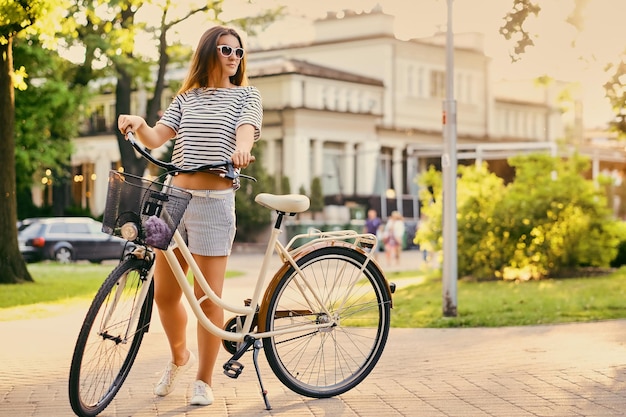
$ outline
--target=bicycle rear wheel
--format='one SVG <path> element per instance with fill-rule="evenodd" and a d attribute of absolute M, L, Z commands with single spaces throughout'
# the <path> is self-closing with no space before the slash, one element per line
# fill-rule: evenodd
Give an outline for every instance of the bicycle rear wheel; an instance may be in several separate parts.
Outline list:
<path fill-rule="evenodd" d="M 267 291 L 269 300 L 260 313 L 266 331 L 292 330 L 292 332 L 263 339 L 263 344 L 268 363 L 279 380 L 292 391 L 309 397 L 324 398 L 341 394 L 357 386 L 372 370 L 381 356 L 389 333 L 391 297 L 387 284 L 379 269 L 373 262 L 361 271 L 366 258 L 364 254 L 353 249 L 341 247 L 323 247 L 304 256 L 296 262 L 306 278 L 309 288 L 292 266 L 281 277 L 272 281 Z M 297 329 L 302 326 L 336 322 L 332 327 L 314 329 Z"/>
<path fill-rule="evenodd" d="M 98 291 L 86 315 L 77 340 L 71 363 L 69 382 L 69 396 L 72 409 L 78 416 L 89 417 L 95 416 L 106 408 L 120 389 L 132 366 L 144 335 L 148 331 L 151 315 L 153 296 L 153 285 L 151 280 L 145 300 L 141 306 L 140 294 L 146 283 L 147 274 L 150 268 L 151 262 L 134 258 L 128 258 L 119 264 L 106 279 Z M 132 323 L 132 316 L 137 317 L 136 325 Z"/>

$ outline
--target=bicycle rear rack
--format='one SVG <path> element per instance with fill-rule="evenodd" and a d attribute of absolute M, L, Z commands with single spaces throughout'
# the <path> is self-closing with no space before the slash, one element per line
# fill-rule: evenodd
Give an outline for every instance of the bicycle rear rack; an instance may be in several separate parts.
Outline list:
<path fill-rule="evenodd" d="M 372 249 L 377 246 L 378 240 L 375 235 L 368 233 L 359 233 L 353 230 L 323 231 L 317 229 L 311 228 L 308 233 L 295 235 L 285 246 L 285 249 L 295 260 L 300 252 L 314 248 L 339 244 L 366 253 L 369 260 L 372 260 Z M 282 257 L 283 261 L 287 260 Z"/>

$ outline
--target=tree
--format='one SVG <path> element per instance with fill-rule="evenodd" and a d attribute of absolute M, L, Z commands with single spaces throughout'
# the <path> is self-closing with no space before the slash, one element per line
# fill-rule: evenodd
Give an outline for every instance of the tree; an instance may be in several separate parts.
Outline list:
<path fill-rule="evenodd" d="M 14 87 L 25 88 L 24 84 L 19 79 L 25 75 L 25 69 L 14 70 L 13 59 L 13 44 L 16 37 L 22 35 L 35 32 L 47 26 L 41 23 L 42 19 L 54 19 L 58 17 L 51 11 L 60 6 L 60 2 L 52 0 L 0 0 L 0 8 L 2 12 L 0 16 L 0 197 L 0 228 L 3 232 L 3 238 L 0 243 L 0 283 L 16 283 L 33 280 L 20 253 L 17 238 L 16 222 L 17 218 L 16 194 L 15 151 L 15 108 Z M 57 27 L 50 20 L 50 27 Z"/>

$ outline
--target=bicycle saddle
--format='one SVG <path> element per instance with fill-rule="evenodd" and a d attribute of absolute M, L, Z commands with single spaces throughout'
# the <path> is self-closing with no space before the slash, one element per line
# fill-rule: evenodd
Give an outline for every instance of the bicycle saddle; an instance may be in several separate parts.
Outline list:
<path fill-rule="evenodd" d="M 267 193 L 260 193 L 255 198 L 255 202 L 265 207 L 282 212 L 289 213 L 298 213 L 306 211 L 309 207 L 310 201 L 307 196 L 298 194 L 276 195 Z"/>

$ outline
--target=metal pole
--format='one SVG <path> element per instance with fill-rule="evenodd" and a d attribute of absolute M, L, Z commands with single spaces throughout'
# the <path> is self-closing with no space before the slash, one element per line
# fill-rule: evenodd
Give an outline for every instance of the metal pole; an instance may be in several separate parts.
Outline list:
<path fill-rule="evenodd" d="M 447 0 L 448 13 L 447 18 L 446 57 L 446 99 L 443 106 L 444 153 L 442 157 L 443 191 L 443 268 L 442 272 L 443 288 L 443 315 L 447 317 L 457 317 L 457 281 L 458 277 L 457 254 L 457 223 L 456 214 L 457 210 L 456 193 L 457 160 L 456 147 L 456 131 L 457 115 L 456 102 L 454 98 L 454 54 L 452 20 L 452 6 L 453 0 Z"/>

